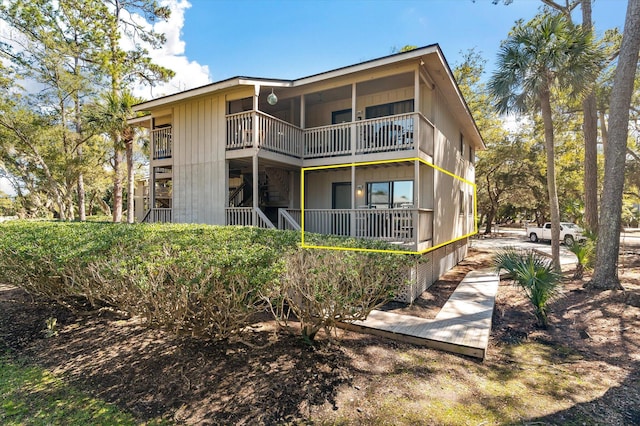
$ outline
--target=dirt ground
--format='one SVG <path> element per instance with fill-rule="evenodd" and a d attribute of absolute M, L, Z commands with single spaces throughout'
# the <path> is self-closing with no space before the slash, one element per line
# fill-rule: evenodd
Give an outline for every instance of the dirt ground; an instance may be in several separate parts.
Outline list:
<path fill-rule="evenodd" d="M 500 283 L 487 359 L 483 362 L 464 357 L 342 330 L 336 331 L 339 344 L 331 344 L 324 335 L 314 347 L 306 344 L 297 336 L 294 323 L 291 329 L 281 329 L 271 322 L 256 324 L 242 340 L 219 343 L 171 336 L 161 330 L 145 328 L 138 318 L 127 318 L 108 310 L 80 315 L 45 299 L 34 297 L 15 287 L 0 285 L 0 351 L 53 371 L 77 387 L 132 413 L 141 422 L 158 418 L 181 424 L 492 424 L 517 423 L 542 424 L 640 424 L 640 258 L 627 255 L 620 275 L 626 291 L 593 292 L 582 288 L 585 281 L 572 280 L 570 271 L 564 281 L 564 296 L 552 304 L 550 329 L 537 330 L 531 310 L 518 289 L 506 281 Z M 428 318 L 434 316 L 468 270 L 490 265 L 491 253 L 475 251 L 411 306 L 389 306 L 403 312 Z M 47 337 L 45 321 L 55 317 L 57 336 Z"/>

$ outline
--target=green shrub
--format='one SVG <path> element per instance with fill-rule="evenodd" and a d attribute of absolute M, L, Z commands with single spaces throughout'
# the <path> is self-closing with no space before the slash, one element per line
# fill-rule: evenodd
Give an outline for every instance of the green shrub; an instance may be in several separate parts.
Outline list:
<path fill-rule="evenodd" d="M 107 304 L 129 313 L 146 318 L 147 322 L 179 333 L 225 338 L 242 330 L 257 312 L 287 303 L 301 320 L 307 337 L 312 338 L 320 327 L 332 328 L 336 321 L 363 319 L 376 304 L 387 300 L 405 281 L 407 264 L 413 257 L 387 253 L 370 253 L 299 249 L 300 233 L 256 228 L 174 224 L 127 224 L 36 221 L 17 221 L 0 224 L 0 281 L 19 286 L 32 293 L 46 296 L 64 303 L 79 297 L 85 298 L 94 306 Z M 382 242 L 327 237 L 328 242 L 376 250 L 391 248 Z M 310 235 L 324 244 L 322 237 Z"/>
<path fill-rule="evenodd" d="M 530 250 L 526 251 L 519 251 L 513 248 L 508 248 L 496 254 L 494 264 L 497 270 L 504 269 L 510 274 L 515 284 L 521 287 L 534 308 L 534 313 L 537 319 L 538 326 L 544 328 L 548 327 L 547 303 L 561 294 L 560 281 L 562 277 L 561 273 L 557 272 L 553 266 L 551 259 L 542 256 Z"/>
<path fill-rule="evenodd" d="M 371 310 L 391 299 L 400 288 L 408 283 L 410 265 L 415 263 L 414 256 L 400 256 L 396 254 L 313 249 L 297 251 L 289 255 L 285 274 L 283 278 L 281 293 L 287 305 L 301 322 L 302 332 L 305 339 L 312 341 L 319 330 L 324 329 L 328 336 L 338 322 L 346 322 L 366 319 Z"/>
<path fill-rule="evenodd" d="M 149 322 L 177 332 L 223 338 L 242 329 L 253 315 L 266 308 L 265 294 L 271 294 L 284 270 L 284 253 L 297 247 L 297 233 L 243 228 L 190 225 L 133 225 L 100 223 L 14 222 L 0 226 L 0 281 L 17 285 L 33 293 L 40 294 L 65 302 L 71 297 L 84 296 L 94 305 L 105 302 L 131 314 L 144 316 Z"/>

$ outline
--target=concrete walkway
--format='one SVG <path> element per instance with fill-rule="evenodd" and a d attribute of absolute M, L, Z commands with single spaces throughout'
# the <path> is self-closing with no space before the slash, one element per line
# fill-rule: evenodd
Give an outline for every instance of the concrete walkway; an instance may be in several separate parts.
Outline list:
<path fill-rule="evenodd" d="M 500 279 L 494 271 L 486 269 L 469 272 L 456 289 L 434 319 L 428 319 L 381 311 L 372 311 L 366 320 L 340 324 L 342 328 L 381 336 L 484 359 L 488 344 L 496 293 Z"/>

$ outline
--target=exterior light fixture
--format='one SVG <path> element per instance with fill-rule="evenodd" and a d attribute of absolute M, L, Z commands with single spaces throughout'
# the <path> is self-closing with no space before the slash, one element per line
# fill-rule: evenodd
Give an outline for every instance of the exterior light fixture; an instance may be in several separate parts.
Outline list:
<path fill-rule="evenodd" d="M 358 185 L 357 188 L 357 193 L 358 195 L 362 195 L 363 193 L 363 187 L 362 185 Z"/>
<path fill-rule="evenodd" d="M 272 87 L 272 91 L 267 97 L 267 102 L 268 104 L 273 106 L 274 105 L 278 102 L 278 99 L 274 92 Z"/>

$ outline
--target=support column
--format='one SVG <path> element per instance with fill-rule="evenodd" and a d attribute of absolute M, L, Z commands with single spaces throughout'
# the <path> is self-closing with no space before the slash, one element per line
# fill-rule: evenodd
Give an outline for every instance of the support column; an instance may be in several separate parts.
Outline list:
<path fill-rule="evenodd" d="M 413 147 L 417 157 L 419 154 L 420 142 L 419 137 L 420 133 L 419 125 L 421 125 L 420 120 L 417 114 L 414 114 L 421 110 L 420 81 L 420 69 L 421 68 L 417 67 L 414 73 L 414 112 L 412 120 L 413 120 Z"/>
<path fill-rule="evenodd" d="M 259 106 L 259 102 L 260 86 L 255 84 L 254 89 L 253 105 L 252 120 L 252 144 L 253 148 L 257 151 L 259 147 L 259 139 L 258 141 L 259 133 L 258 117 L 257 113 Z"/>
<path fill-rule="evenodd" d="M 351 201 L 350 224 L 350 235 L 355 238 L 356 232 L 355 234 L 356 228 L 356 216 L 355 212 L 356 206 L 356 166 L 352 164 L 351 169 Z"/>
<path fill-rule="evenodd" d="M 300 128 L 304 129 L 306 125 L 305 118 L 306 111 L 305 100 L 305 96 L 303 93 L 301 96 L 300 115 Z"/>
<path fill-rule="evenodd" d="M 259 187 L 258 164 L 258 158 L 257 153 L 252 156 L 252 175 L 253 183 L 252 181 L 253 191 L 253 200 L 252 204 L 253 208 L 252 215 L 252 225 L 257 227 L 257 209 L 259 206 Z"/>
<path fill-rule="evenodd" d="M 414 172 L 413 199 L 414 209 L 412 215 L 413 215 L 412 220 L 413 219 L 414 238 L 416 246 L 416 250 L 420 249 L 419 248 L 420 238 L 420 214 L 418 209 L 421 207 L 421 199 L 420 201 L 421 187 L 420 161 L 414 159 Z"/>
<path fill-rule="evenodd" d="M 229 174 L 230 162 L 229 160 L 225 160 L 225 190 L 224 188 L 225 196 L 225 209 L 229 207 L 230 207 L 229 190 Z"/>
<path fill-rule="evenodd" d="M 352 102 L 351 106 L 352 114 L 352 121 L 350 129 L 351 131 L 351 136 L 350 140 L 351 146 L 351 152 L 352 156 L 355 156 L 356 150 L 357 133 L 356 132 L 356 117 L 357 111 L 356 113 L 357 101 L 357 83 L 352 83 Z"/>
<path fill-rule="evenodd" d="M 260 85 L 255 85 L 254 88 L 253 107 L 252 124 L 252 133 L 254 153 L 252 159 L 252 188 L 253 186 L 252 205 L 253 209 L 251 217 L 252 217 L 252 225 L 257 227 L 257 209 L 259 206 L 259 187 L 258 164 L 258 156 L 259 144 L 258 138 L 259 134 L 258 129 L 258 117 L 257 112 L 259 108 L 259 103 Z"/>

